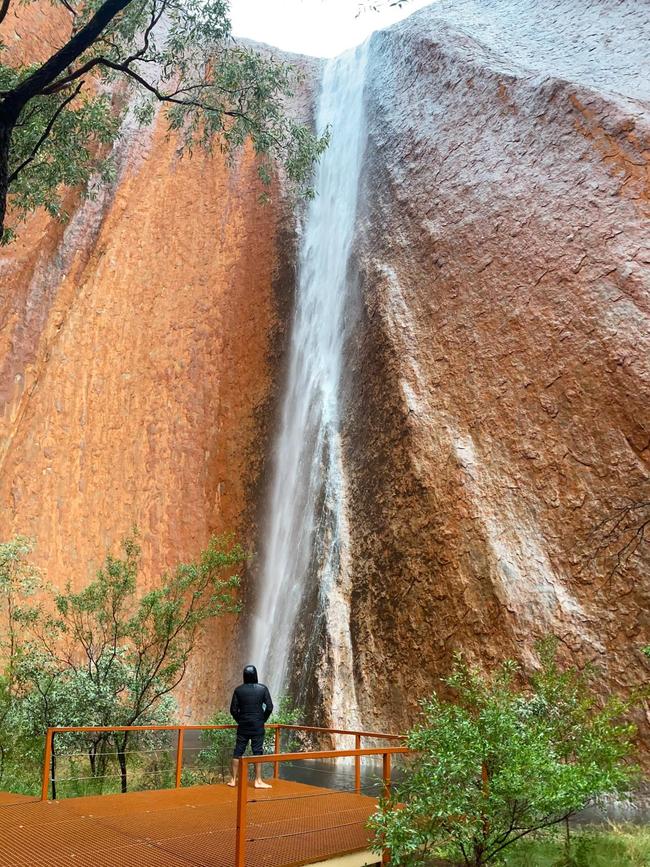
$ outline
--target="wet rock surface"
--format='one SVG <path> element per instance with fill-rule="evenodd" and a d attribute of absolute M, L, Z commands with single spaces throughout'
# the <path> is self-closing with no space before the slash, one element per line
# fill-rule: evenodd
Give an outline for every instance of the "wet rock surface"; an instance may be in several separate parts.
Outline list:
<path fill-rule="evenodd" d="M 508 655 L 534 666 L 534 639 L 554 632 L 566 656 L 602 666 L 602 690 L 631 687 L 647 677 L 641 648 L 648 640 L 648 546 L 625 547 L 648 514 L 642 507 L 615 528 L 620 509 L 649 499 L 650 420 L 649 171 L 650 142 L 649 85 L 642 59 L 649 32 L 649 8 L 644 4 L 608 2 L 443 2 L 373 37 L 368 84 L 369 139 L 358 249 L 361 285 L 348 386 L 346 445 L 351 472 L 349 514 L 353 552 L 352 622 L 362 714 L 368 722 L 406 726 L 457 648 L 484 665 Z"/>

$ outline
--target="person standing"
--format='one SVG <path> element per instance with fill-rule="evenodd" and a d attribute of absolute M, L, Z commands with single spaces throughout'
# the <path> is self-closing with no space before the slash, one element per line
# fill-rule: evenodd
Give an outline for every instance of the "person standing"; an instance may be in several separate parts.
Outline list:
<path fill-rule="evenodd" d="M 234 690 L 231 702 L 230 713 L 237 723 L 237 733 L 232 765 L 232 774 L 228 785 L 232 787 L 236 786 L 239 763 L 250 741 L 253 755 L 263 755 L 265 725 L 273 710 L 273 704 L 268 688 L 259 682 L 256 667 L 248 664 L 243 671 L 243 683 Z M 272 788 L 262 780 L 262 762 L 255 765 L 256 775 L 254 784 L 256 788 Z"/>

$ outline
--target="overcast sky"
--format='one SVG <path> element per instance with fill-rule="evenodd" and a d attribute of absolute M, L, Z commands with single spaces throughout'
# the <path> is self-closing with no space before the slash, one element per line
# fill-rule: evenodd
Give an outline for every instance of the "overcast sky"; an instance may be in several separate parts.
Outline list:
<path fill-rule="evenodd" d="M 333 56 L 359 44 L 374 30 L 384 27 L 429 4 L 433 0 L 409 0 L 402 9 L 391 8 L 387 5 L 379 12 L 366 11 L 358 16 L 359 0 L 231 0 L 231 14 L 235 35 L 255 39 L 288 51 L 326 57 Z"/>

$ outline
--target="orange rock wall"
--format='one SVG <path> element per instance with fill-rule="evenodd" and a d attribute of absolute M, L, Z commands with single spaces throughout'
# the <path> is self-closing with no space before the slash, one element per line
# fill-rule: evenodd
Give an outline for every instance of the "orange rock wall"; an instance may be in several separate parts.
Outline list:
<path fill-rule="evenodd" d="M 61 46 L 63 39 L 70 29 L 71 16 L 63 6 L 53 6 L 48 3 L 35 2 L 27 4 L 11 4 L 7 17 L 3 22 L 2 34 L 5 47 L 3 54 L 3 63 L 16 64 L 42 62 Z"/>
<path fill-rule="evenodd" d="M 144 556 L 143 589 L 155 585 L 162 570 L 197 553 L 213 531 L 234 530 L 249 547 L 253 543 L 248 495 L 260 471 L 260 449 L 265 440 L 265 412 L 273 384 L 271 343 L 276 328 L 278 259 L 276 249 L 277 206 L 261 206 L 252 157 L 245 154 L 231 170 L 219 156 L 179 160 L 161 118 L 153 130 L 129 134 L 119 153 L 120 176 L 115 189 L 79 207 L 65 231 L 36 216 L 21 234 L 18 242 L 0 253 L 4 318 L 1 355 L 0 539 L 22 532 L 37 539 L 36 559 L 53 584 L 81 586 L 134 523 L 141 529 Z M 214 706 L 216 689 L 225 675 L 224 643 L 233 625 L 220 620 L 206 637 L 209 648 L 200 654 L 184 686 L 183 710 L 198 719 Z"/>

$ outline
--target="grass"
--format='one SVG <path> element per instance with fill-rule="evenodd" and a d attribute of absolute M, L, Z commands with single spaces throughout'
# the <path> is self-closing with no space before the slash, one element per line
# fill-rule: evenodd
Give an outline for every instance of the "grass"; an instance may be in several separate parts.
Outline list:
<path fill-rule="evenodd" d="M 621 825 L 623 826 L 611 826 L 606 829 L 586 829 L 573 832 L 570 858 L 566 858 L 563 838 L 558 836 L 542 839 L 526 839 L 504 853 L 503 866 L 508 867 L 650 867 L 650 826 Z"/>

